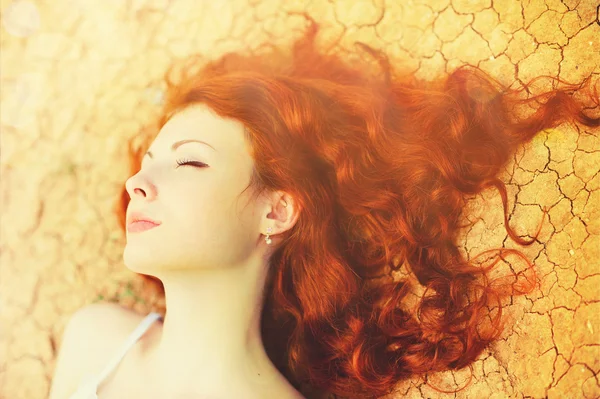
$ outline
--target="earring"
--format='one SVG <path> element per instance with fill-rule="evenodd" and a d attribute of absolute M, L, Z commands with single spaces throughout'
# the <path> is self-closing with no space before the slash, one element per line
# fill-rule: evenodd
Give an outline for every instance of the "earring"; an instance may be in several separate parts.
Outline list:
<path fill-rule="evenodd" d="M 266 235 L 265 240 L 267 244 L 271 244 L 272 241 L 270 237 L 269 238 L 270 233 L 271 235 L 272 229 L 273 228 L 269 227 L 267 229 L 267 237 Z"/>

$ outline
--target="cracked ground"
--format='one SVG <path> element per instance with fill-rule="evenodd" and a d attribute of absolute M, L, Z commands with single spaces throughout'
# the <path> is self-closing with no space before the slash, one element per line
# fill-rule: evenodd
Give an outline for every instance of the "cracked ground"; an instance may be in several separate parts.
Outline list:
<path fill-rule="evenodd" d="M 1 102 L 1 137 L 0 366 L 0 399 L 39 399 L 47 397 L 65 322 L 76 309 L 98 299 L 113 300 L 144 314 L 162 299 L 140 290 L 140 280 L 121 263 L 124 240 L 112 215 L 113 200 L 128 174 L 123 143 L 156 115 L 162 94 L 158 80 L 172 58 L 198 52 L 208 59 L 234 49 L 255 48 L 264 41 L 286 45 L 303 30 L 306 20 L 290 12 L 306 11 L 322 25 L 320 43 L 350 49 L 356 39 L 386 51 L 398 66 L 426 80 L 445 74 L 466 63 L 477 65 L 505 84 L 515 88 L 539 75 L 551 75 L 576 84 L 592 72 L 596 79 L 600 70 L 600 25 L 597 21 L 597 2 L 589 0 L 481 0 L 259 1 L 109 0 L 94 3 L 86 0 L 18 1 L 0 0 L 2 12 Z M 466 218 L 476 222 L 462 234 L 459 244 L 468 257 L 498 246 L 520 249 L 535 266 L 539 285 L 530 293 L 505 302 L 506 328 L 502 336 L 469 368 L 453 373 L 442 373 L 401 383 L 399 398 L 599 398 L 600 389 L 600 141 L 588 129 L 563 125 L 540 133 L 532 142 L 520 148 L 501 176 L 509 192 L 510 225 L 522 238 L 533 236 L 541 219 L 543 206 L 550 209 L 536 243 L 523 248 L 512 241 L 504 229 L 501 199 L 493 188 L 469 200 Z M 472 374 L 470 385 L 454 394 L 438 392 L 462 387 Z M 535 90 L 550 88 L 541 83 Z"/>

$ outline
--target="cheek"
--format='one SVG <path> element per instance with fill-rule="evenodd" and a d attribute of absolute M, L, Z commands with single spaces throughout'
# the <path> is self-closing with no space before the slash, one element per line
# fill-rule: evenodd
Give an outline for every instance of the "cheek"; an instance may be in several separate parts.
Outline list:
<path fill-rule="evenodd" d="M 231 223 L 230 219 L 232 215 L 226 208 L 224 202 L 207 198 L 205 193 L 199 193 L 196 195 L 189 195 L 179 201 L 177 206 L 172 209 L 173 215 L 172 222 L 169 227 L 169 234 L 177 238 L 183 247 L 190 248 L 194 248 L 206 247 L 206 245 L 216 245 L 220 237 L 226 234 L 227 226 Z"/>
<path fill-rule="evenodd" d="M 173 205 L 168 205 L 173 216 L 173 222 L 169 229 L 179 229 L 176 235 L 187 241 L 196 242 L 200 240 L 204 243 L 208 242 L 221 246 L 225 243 L 234 241 L 239 244 L 243 240 L 252 239 L 257 231 L 256 223 L 259 218 L 256 213 L 255 206 L 249 199 L 248 194 L 242 192 L 247 185 L 241 185 L 230 176 L 222 176 L 217 179 L 207 179 L 194 183 L 186 182 L 187 186 L 174 191 L 168 200 Z M 216 184 L 218 182 L 229 181 L 230 185 Z"/>

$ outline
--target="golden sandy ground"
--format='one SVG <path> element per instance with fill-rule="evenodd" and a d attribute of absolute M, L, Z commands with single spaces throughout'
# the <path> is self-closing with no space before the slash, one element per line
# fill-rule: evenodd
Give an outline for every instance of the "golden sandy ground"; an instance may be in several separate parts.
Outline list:
<path fill-rule="evenodd" d="M 0 398 L 46 398 L 64 325 L 75 309 L 98 299 L 98 293 L 146 314 L 153 300 L 135 292 L 140 280 L 121 263 L 124 240 L 111 213 L 114 197 L 127 175 L 122 143 L 155 115 L 161 92 L 157 81 L 172 58 L 199 51 L 207 58 L 269 40 L 284 45 L 304 29 L 305 19 L 285 13 L 305 10 L 323 25 L 322 44 L 338 40 L 348 49 L 356 39 L 384 49 L 405 68 L 428 80 L 466 63 L 478 65 L 507 85 L 517 85 L 543 73 L 577 83 L 591 72 L 600 73 L 600 34 L 595 0 L 493 0 L 448 0 L 294 1 L 90 0 L 16 1 L 0 0 L 2 12 L 1 61 L 1 179 L 2 187 L 0 291 L 1 332 L 0 343 Z M 500 196 L 492 189 L 472 201 L 468 217 L 478 222 L 464 234 L 463 246 L 470 255 L 498 246 L 521 249 L 536 264 L 540 285 L 532 294 L 515 298 L 507 308 L 510 323 L 502 338 L 474 364 L 472 385 L 456 394 L 456 398 L 599 398 L 598 373 L 600 369 L 600 142 L 585 131 L 565 127 L 541 133 L 531 144 L 520 149 L 502 177 L 508 185 L 512 225 L 519 235 L 534 234 L 545 205 L 551 209 L 538 243 L 524 249 L 508 239 L 503 225 Z M 399 385 L 407 398 L 451 398 L 455 395 L 439 393 L 419 379 Z M 433 377 L 436 387 L 451 389 L 461 386 L 471 371 Z"/>

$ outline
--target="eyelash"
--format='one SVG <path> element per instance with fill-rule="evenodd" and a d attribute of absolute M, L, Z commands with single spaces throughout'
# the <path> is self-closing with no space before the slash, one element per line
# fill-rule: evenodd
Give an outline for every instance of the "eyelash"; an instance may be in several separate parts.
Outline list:
<path fill-rule="evenodd" d="M 181 159 L 176 161 L 177 165 L 178 163 L 178 167 L 184 165 L 188 165 L 200 168 L 209 166 L 201 162 L 189 160 L 190 159 Z"/>

